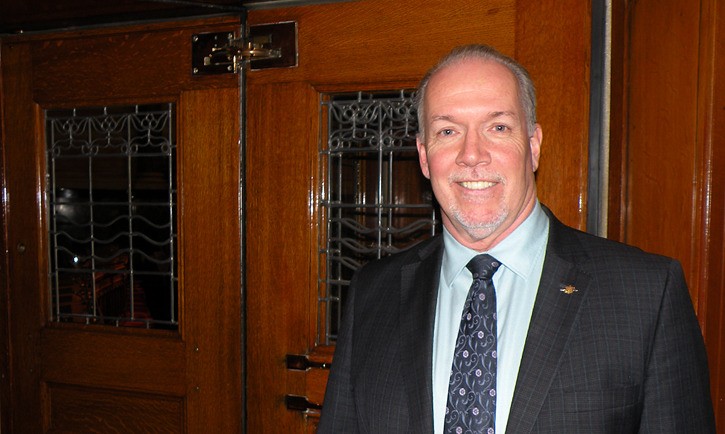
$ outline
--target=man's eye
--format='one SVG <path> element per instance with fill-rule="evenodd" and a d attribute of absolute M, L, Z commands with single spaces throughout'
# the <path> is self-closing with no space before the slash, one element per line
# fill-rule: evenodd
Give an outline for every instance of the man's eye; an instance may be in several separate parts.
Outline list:
<path fill-rule="evenodd" d="M 495 125 L 494 128 L 495 131 L 498 132 L 506 132 L 508 129 L 509 128 L 505 125 Z"/>
<path fill-rule="evenodd" d="M 439 135 L 444 136 L 449 136 L 454 134 L 454 131 L 451 129 L 444 129 L 439 132 Z"/>

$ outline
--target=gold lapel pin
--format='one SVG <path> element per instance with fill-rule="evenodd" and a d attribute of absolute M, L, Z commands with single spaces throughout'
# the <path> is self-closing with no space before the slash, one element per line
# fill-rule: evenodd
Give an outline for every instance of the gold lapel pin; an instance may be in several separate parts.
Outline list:
<path fill-rule="evenodd" d="M 570 295 L 574 293 L 579 291 L 572 285 L 566 285 L 560 289 L 560 291 L 566 293 L 564 294 Z"/>

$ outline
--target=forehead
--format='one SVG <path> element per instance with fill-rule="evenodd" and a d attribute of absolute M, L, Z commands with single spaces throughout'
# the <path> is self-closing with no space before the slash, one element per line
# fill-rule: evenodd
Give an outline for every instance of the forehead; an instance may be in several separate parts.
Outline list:
<path fill-rule="evenodd" d="M 428 108 L 434 108 L 441 105 L 452 104 L 464 104 L 484 100 L 498 101 L 499 104 L 511 104 L 506 109 L 519 109 L 518 84 L 514 74 L 506 67 L 495 61 L 482 59 L 464 59 L 447 66 L 436 73 L 431 78 L 426 91 L 424 104 Z"/>

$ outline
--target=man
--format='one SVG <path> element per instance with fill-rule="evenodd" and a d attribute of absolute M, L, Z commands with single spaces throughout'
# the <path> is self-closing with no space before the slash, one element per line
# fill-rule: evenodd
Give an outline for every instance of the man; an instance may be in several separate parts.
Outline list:
<path fill-rule="evenodd" d="M 679 263 L 563 226 L 537 199 L 534 173 L 538 166 L 543 131 L 536 121 L 535 92 L 527 72 L 515 62 L 487 46 L 467 46 L 454 50 L 426 75 L 418 90 L 419 137 L 418 147 L 421 170 L 430 181 L 441 208 L 444 233 L 413 248 L 363 267 L 353 278 L 320 420 L 319 433 L 440 433 L 444 432 L 553 433 L 713 433 L 714 425 L 704 345 Z M 485 261 L 487 271 L 477 271 L 475 263 Z"/>

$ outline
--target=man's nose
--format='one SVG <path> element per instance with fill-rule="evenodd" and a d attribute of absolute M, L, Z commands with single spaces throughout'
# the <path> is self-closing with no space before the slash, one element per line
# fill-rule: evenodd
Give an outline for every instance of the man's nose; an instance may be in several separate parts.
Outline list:
<path fill-rule="evenodd" d="M 474 132 L 467 132 L 461 143 L 461 147 L 456 160 L 458 164 L 469 166 L 475 166 L 481 164 L 490 164 L 491 158 L 488 139 L 484 135 Z"/>

